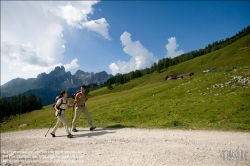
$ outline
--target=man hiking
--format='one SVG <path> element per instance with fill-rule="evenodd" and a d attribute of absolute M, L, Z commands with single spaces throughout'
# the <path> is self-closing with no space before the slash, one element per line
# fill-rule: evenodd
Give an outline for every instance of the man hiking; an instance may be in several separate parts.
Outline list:
<path fill-rule="evenodd" d="M 76 124 L 81 113 L 82 112 L 84 113 L 86 117 L 88 122 L 88 126 L 90 127 L 90 131 L 94 130 L 96 127 L 92 125 L 92 121 L 89 113 L 85 105 L 85 103 L 88 99 L 88 97 L 85 91 L 86 91 L 86 86 L 84 85 L 81 86 L 81 90 L 80 92 L 76 94 L 74 103 L 76 107 L 75 106 L 75 111 L 74 118 L 72 122 L 72 126 L 73 126 L 72 130 L 73 132 L 77 132 L 78 130 L 76 128 Z"/>

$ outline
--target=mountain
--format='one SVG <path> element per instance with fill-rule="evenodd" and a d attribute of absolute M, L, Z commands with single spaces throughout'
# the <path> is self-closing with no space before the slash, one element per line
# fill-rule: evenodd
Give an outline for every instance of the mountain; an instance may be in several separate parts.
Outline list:
<path fill-rule="evenodd" d="M 47 105 L 53 103 L 56 95 L 60 94 L 60 91 L 65 90 L 69 91 L 73 93 L 77 89 L 83 84 L 87 85 L 92 84 L 98 84 L 98 85 L 103 83 L 114 75 L 108 74 L 104 71 L 97 73 L 92 73 L 86 72 L 79 70 L 73 75 L 69 72 L 66 72 L 63 66 L 59 67 L 59 66 L 52 71 L 48 74 L 44 73 L 39 74 L 36 78 L 23 79 L 21 78 L 16 78 L 1 86 L 1 96 L 5 96 L 8 97 L 16 95 L 19 93 L 24 94 L 28 94 L 32 93 L 39 97 L 43 100 L 43 105 Z"/>

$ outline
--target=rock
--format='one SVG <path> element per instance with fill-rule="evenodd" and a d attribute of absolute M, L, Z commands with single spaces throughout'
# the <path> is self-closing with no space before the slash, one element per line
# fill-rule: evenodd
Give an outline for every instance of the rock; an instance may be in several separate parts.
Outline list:
<path fill-rule="evenodd" d="M 26 127 L 28 125 L 26 124 L 23 124 L 19 125 L 19 127 Z"/>

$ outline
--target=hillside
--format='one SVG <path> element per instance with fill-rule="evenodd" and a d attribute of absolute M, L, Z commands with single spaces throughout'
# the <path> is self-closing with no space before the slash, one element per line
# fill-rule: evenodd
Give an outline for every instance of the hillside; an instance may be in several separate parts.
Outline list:
<path fill-rule="evenodd" d="M 174 66 L 169 67 L 167 70 L 164 70 L 159 73 L 155 73 L 147 75 L 142 78 L 137 79 L 123 85 L 121 85 L 112 90 L 109 90 L 105 88 L 89 93 L 94 96 L 104 94 L 117 92 L 130 89 L 136 87 L 141 87 L 145 85 L 157 83 L 164 81 L 165 77 L 170 74 L 178 74 L 192 72 L 196 75 L 201 74 L 203 70 L 212 67 L 216 67 L 220 71 L 226 70 L 230 70 L 234 67 L 239 66 L 247 66 L 250 61 L 250 53 L 249 49 L 250 45 L 250 35 L 247 36 L 224 48 L 219 50 L 191 60 L 182 63 Z"/>
<path fill-rule="evenodd" d="M 221 130 L 239 130 L 250 131 L 250 90 L 249 92 L 250 84 L 249 76 L 244 75 L 250 70 L 250 34 L 221 49 L 205 55 L 179 64 L 171 67 L 158 73 L 155 72 L 134 80 L 122 85 L 117 86 L 113 85 L 112 91 L 106 87 L 90 92 L 90 97 L 87 103 L 94 124 L 99 127 L 131 127 L 154 128 L 169 128 Z M 2 124 L 2 131 L 16 130 L 21 129 L 49 127 L 52 121 L 55 121 L 51 105 L 45 106 L 43 110 L 36 111 L 16 117 L 6 123 Z M 165 77 L 170 74 L 183 74 L 181 73 L 194 72 L 193 77 L 169 81 L 165 81 Z M 86 122 L 84 116 L 81 116 L 78 123 L 80 127 L 86 127 Z M 202 73 L 203 70 L 211 67 L 217 68 L 217 72 L 206 73 Z M 72 110 L 68 110 L 66 117 L 71 123 L 72 117 Z M 17 127 L 22 124 L 29 124 L 23 128 Z"/>

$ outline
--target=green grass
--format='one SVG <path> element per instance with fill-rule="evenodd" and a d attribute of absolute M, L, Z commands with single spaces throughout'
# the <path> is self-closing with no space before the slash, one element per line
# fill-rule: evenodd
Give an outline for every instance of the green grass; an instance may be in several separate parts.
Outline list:
<path fill-rule="evenodd" d="M 90 92 L 90 97 L 87 103 L 87 107 L 91 115 L 93 123 L 98 127 L 128 127 L 151 128 L 188 129 L 223 130 L 250 131 L 250 84 L 244 85 L 238 82 L 233 77 L 240 76 L 247 78 L 245 74 L 250 68 L 250 34 L 225 48 L 185 62 L 171 67 L 159 73 L 153 73 L 131 81 L 125 84 L 116 86 L 114 84 L 112 90 L 107 89 L 106 87 Z M 48 128 L 55 119 L 53 108 L 49 105 L 40 110 L 18 116 L 12 117 L 7 123 L 1 123 L 1 132 L 40 128 Z M 193 77 L 169 81 L 165 81 L 166 74 L 179 73 L 194 72 Z M 88 127 L 84 115 L 81 115 L 78 124 L 79 127 Z M 212 67 L 216 67 L 218 71 L 203 74 L 202 70 Z M 66 113 L 66 117 L 70 123 L 72 119 L 72 109 L 68 109 Z M 223 84 L 224 87 L 213 88 L 213 84 Z M 22 124 L 29 124 L 25 127 L 18 127 Z M 232 83 L 226 86 L 225 83 L 230 81 Z"/>
<path fill-rule="evenodd" d="M 104 96 L 95 97 L 91 99 L 92 101 L 88 104 L 95 122 L 99 123 L 100 126 L 104 126 L 119 124 L 123 126 L 131 126 L 147 128 L 158 128 L 209 129 L 236 130 L 240 129 L 245 130 L 250 130 L 249 112 L 250 104 L 249 105 L 250 93 L 246 92 L 247 87 L 240 87 L 233 90 L 231 87 L 219 88 L 212 88 L 212 83 L 205 80 L 222 75 L 219 71 L 216 73 L 209 73 L 201 79 L 202 76 L 198 75 L 188 79 L 177 80 L 170 82 L 161 82 L 152 86 L 150 85 L 121 92 Z"/>

